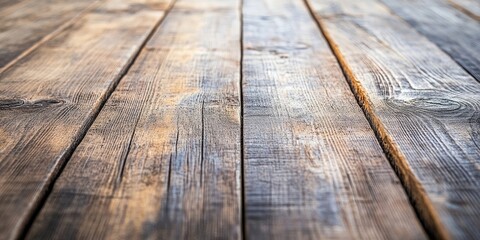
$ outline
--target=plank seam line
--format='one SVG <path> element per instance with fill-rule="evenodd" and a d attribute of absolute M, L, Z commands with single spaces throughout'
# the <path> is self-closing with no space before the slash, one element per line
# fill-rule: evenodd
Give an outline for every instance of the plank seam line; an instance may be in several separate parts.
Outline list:
<path fill-rule="evenodd" d="M 470 72 L 467 68 L 463 66 L 463 64 L 455 59 L 451 54 L 447 52 L 437 44 L 435 42 L 431 41 L 429 37 L 425 34 L 422 33 L 418 30 L 411 24 L 405 19 L 403 18 L 399 15 L 391 8 L 381 0 L 377 0 L 378 4 L 383 6 L 390 14 L 400 21 L 404 22 L 406 25 L 410 27 L 410 29 L 414 31 L 421 36 L 427 41 L 434 45 L 438 50 L 442 52 L 447 56 L 461 68 L 469 75 L 474 79 L 480 83 L 480 79 L 477 79 L 474 75 L 474 73 Z M 466 15 L 464 14 L 466 13 L 462 12 L 460 13 Z"/>
<path fill-rule="evenodd" d="M 451 238 L 441 222 L 440 218 L 434 209 L 430 199 L 426 196 L 425 191 L 418 180 L 414 175 L 405 157 L 394 143 L 394 142 L 388 134 L 382 122 L 375 114 L 371 108 L 368 96 L 364 88 L 359 83 L 343 57 L 340 51 L 335 45 L 333 38 L 329 34 L 320 19 L 321 17 L 316 18 L 316 15 L 312 7 L 307 0 L 303 0 L 308 9 L 311 16 L 317 24 L 318 28 L 328 44 L 337 61 L 348 84 L 370 125 L 392 168 L 400 180 L 412 207 L 415 211 L 417 217 L 430 239 L 449 239 Z"/>
<path fill-rule="evenodd" d="M 204 115 L 205 107 L 205 98 L 202 99 L 201 112 L 201 134 L 202 138 L 201 138 L 200 157 L 200 187 L 202 187 L 203 186 L 204 170 L 205 149 L 205 113 Z"/>
<path fill-rule="evenodd" d="M 244 161 L 245 155 L 244 140 L 245 142 L 244 133 L 244 107 L 243 88 L 244 74 L 243 76 L 244 56 L 244 16 L 243 12 L 244 6 L 244 0 L 240 0 L 239 6 L 240 16 L 240 37 L 239 41 L 240 45 L 240 80 L 239 84 L 240 98 L 240 149 L 241 147 L 240 155 L 240 160 L 241 182 L 241 205 L 240 203 L 241 211 L 241 239 L 246 240 L 246 212 L 245 203 L 246 199 L 245 188 L 245 159 Z"/>
<path fill-rule="evenodd" d="M 82 141 L 90 128 L 108 100 L 120 82 L 125 76 L 127 74 L 146 45 L 163 22 L 172 9 L 175 4 L 176 0 L 173 0 L 164 11 L 163 15 L 159 18 L 146 37 L 137 49 L 128 60 L 122 70 L 111 84 L 100 100 L 99 107 L 95 110 L 93 112 L 84 125 L 79 131 L 78 136 L 73 142 L 73 144 L 66 149 L 63 155 L 58 158 L 58 163 L 53 170 L 51 176 L 47 179 L 46 183 L 39 192 L 44 192 L 40 196 L 33 200 L 31 205 L 32 209 L 26 216 L 17 233 L 14 233 L 13 239 L 25 239 L 34 222 L 47 200 L 54 187 L 56 181 L 59 177 L 78 146 Z"/>
<path fill-rule="evenodd" d="M 14 65 L 22 59 L 27 56 L 42 45 L 55 37 L 65 30 L 72 26 L 92 10 L 101 5 L 102 1 L 95 1 L 89 5 L 69 20 L 54 30 L 43 37 L 28 48 L 20 53 L 20 54 L 10 61 L 7 64 L 0 68 L 0 73 L 5 71 Z"/>

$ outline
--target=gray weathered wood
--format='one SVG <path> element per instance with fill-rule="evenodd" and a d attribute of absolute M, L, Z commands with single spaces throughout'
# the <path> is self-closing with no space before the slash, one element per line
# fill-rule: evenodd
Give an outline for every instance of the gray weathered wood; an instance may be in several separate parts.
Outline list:
<path fill-rule="evenodd" d="M 62 173 L 28 236 L 29 239 L 63 239 L 67 238 L 92 239 L 241 239 L 241 210 L 240 65 L 240 21 L 239 0 L 211 0 L 198 2 L 194 0 L 179 0 L 139 56 L 135 63 L 109 99 Z"/>
<path fill-rule="evenodd" d="M 403 18 L 413 27 L 418 31 L 423 34 L 432 42 L 438 45 L 444 51 L 450 55 L 453 59 L 470 73 L 476 80 L 480 81 L 480 23 L 464 14 L 448 4 L 445 0 L 423 0 L 419 1 L 413 0 L 381 0 L 396 14 Z"/>
<path fill-rule="evenodd" d="M 302 0 L 244 0 L 244 56 L 243 75 L 245 199 L 246 235 L 247 239 L 422 239 L 426 238 L 402 187 L 353 95 L 334 56 Z"/>
<path fill-rule="evenodd" d="M 83 17 L 69 29 L 47 42 L 0 75 L 0 239 L 4 239 L 18 237 L 30 220 L 60 168 L 92 121 L 101 106 L 156 24 L 162 17 L 166 2 L 162 0 L 111 0 Z"/>
<path fill-rule="evenodd" d="M 391 14 L 385 6 L 373 0 L 367 0 L 354 4 L 347 0 L 310 0 L 311 6 L 316 13 L 317 19 L 349 78 L 350 83 L 383 143 L 414 202 L 420 217 L 430 233 L 434 238 L 473 239 L 480 239 L 480 230 L 478 226 L 480 219 L 480 125 L 480 84 L 435 45 L 426 39 L 398 17 Z"/>
<path fill-rule="evenodd" d="M 15 62 L 20 58 L 25 55 L 37 46 L 44 42 L 75 22 L 80 16 L 95 6 L 98 1 L 92 0 L 24 0 L 20 1 L 10 1 L 0 2 L 0 72 Z"/>
<path fill-rule="evenodd" d="M 477 20 L 478 21 L 480 21 L 480 1 L 478 0 L 448 0 L 450 5 L 451 5 L 471 17 Z"/>

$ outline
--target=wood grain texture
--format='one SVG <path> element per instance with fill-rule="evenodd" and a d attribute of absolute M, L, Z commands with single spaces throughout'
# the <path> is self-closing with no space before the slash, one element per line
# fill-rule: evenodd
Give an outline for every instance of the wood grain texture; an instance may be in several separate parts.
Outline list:
<path fill-rule="evenodd" d="M 349 78 L 350 83 L 377 132 L 383 144 L 412 198 L 421 219 L 434 238 L 479 239 L 480 206 L 480 84 L 435 45 L 422 36 L 399 18 L 391 14 L 386 7 L 373 0 L 366 0 L 358 4 L 353 4 L 349 1 L 310 0 L 311 7 L 316 13 L 317 19 Z"/>
<path fill-rule="evenodd" d="M 467 15 L 478 21 L 480 21 L 480 1 L 478 0 L 448 0 L 449 4 L 461 11 L 465 13 Z"/>
<path fill-rule="evenodd" d="M 14 238 L 19 236 L 23 231 L 58 171 L 95 117 L 101 106 L 149 34 L 163 15 L 166 2 L 161 0 L 111 0 L 85 16 L 69 29 L 46 43 L 0 75 L 0 220 L 0 239 Z"/>
<path fill-rule="evenodd" d="M 90 0 L 22 0 L 20 1 L 6 1 L 0 2 L 0 72 L 4 70 L 30 49 L 50 38 L 63 29 L 69 26 L 85 12 L 95 5 L 99 1 Z"/>
<path fill-rule="evenodd" d="M 334 56 L 302 0 L 244 0 L 243 106 L 244 116 L 244 173 L 246 237 L 250 239 L 422 239 L 426 238 L 402 187 L 353 95 Z"/>
<path fill-rule="evenodd" d="M 179 0 L 143 50 L 135 63 L 109 99 L 62 173 L 27 238 L 32 239 L 61 239 L 68 238 L 91 239 L 241 239 L 241 180 L 240 95 L 240 21 L 239 0 L 211 0 L 198 2 L 194 0 Z"/>
<path fill-rule="evenodd" d="M 446 0 L 424 0 L 420 1 L 410 0 L 381 0 L 390 8 L 392 12 L 406 20 L 409 24 L 422 34 L 426 36 L 430 41 L 436 44 L 460 65 L 468 71 L 476 80 L 480 82 L 480 44 L 480 23 L 464 14 L 448 4 Z"/>

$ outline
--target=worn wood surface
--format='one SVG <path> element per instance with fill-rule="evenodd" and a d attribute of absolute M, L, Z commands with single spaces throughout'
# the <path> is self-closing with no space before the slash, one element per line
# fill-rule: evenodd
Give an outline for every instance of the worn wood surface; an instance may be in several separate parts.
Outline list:
<path fill-rule="evenodd" d="M 480 138 L 480 27 L 479 0 L 78 0 L 0 0 L 0 239 L 370 239 L 480 239 Z"/>
<path fill-rule="evenodd" d="M 434 238 L 478 239 L 480 235 L 478 224 L 480 220 L 480 173 L 479 169 L 480 159 L 480 84 L 443 52 L 399 18 L 393 15 L 382 5 L 372 0 L 354 4 L 349 1 L 340 1 L 310 0 L 311 5 L 323 30 L 349 78 L 350 83 L 383 143 L 413 200 L 419 215 Z"/>
<path fill-rule="evenodd" d="M 18 1 L 4 1 L 0 2 L 0 72 L 9 66 L 19 58 L 25 55 L 37 46 L 49 39 L 57 33 L 69 26 L 98 2 L 93 0 L 20 0 Z"/>
<path fill-rule="evenodd" d="M 46 43 L 0 75 L 0 220 L 0 239 L 17 237 L 22 234 L 62 165 L 93 120 L 101 106 L 132 59 L 163 14 L 163 9 L 167 6 L 165 1 L 143 0 L 111 0 L 79 20 L 75 25 Z"/>
<path fill-rule="evenodd" d="M 384 154 L 350 89 L 333 54 L 303 2 L 299 0 L 244 0 L 243 108 L 244 118 L 245 218 L 247 239 L 422 239 L 426 238 L 402 187 Z"/>
<path fill-rule="evenodd" d="M 110 98 L 64 170 L 28 236 L 29 239 L 60 239 L 69 238 L 92 239 L 241 239 L 241 211 L 240 82 L 240 6 L 237 0 L 210 0 L 199 3 L 194 0 L 179 0 L 143 50 L 135 63 Z"/>
<path fill-rule="evenodd" d="M 422 34 L 428 37 L 430 41 L 436 44 L 474 77 L 480 82 L 480 22 L 475 20 L 464 14 L 448 4 L 446 0 L 424 0 L 420 1 L 410 0 L 380 0 L 388 6 L 392 12 L 398 15 L 404 19 L 414 28 Z"/>
<path fill-rule="evenodd" d="M 448 0 L 450 5 L 451 5 L 471 17 L 477 20 L 478 21 L 480 21 L 480 1 L 478 0 Z"/>

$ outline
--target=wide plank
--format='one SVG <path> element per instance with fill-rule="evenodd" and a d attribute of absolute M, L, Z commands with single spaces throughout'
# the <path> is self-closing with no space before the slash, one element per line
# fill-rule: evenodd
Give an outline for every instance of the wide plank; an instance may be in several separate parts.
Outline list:
<path fill-rule="evenodd" d="M 368 122 L 353 95 L 332 52 L 302 0 L 244 0 L 243 50 L 244 174 L 246 239 L 426 239 L 425 235 L 400 183 L 384 154 Z"/>
<path fill-rule="evenodd" d="M 241 239 L 241 157 L 240 112 L 240 13 L 238 0 L 179 0 L 143 50 L 130 70 L 109 99 L 55 184 L 54 188 L 27 237 L 32 239 Z"/>
<path fill-rule="evenodd" d="M 309 0 L 311 8 L 315 11 L 317 20 L 347 75 L 350 83 L 383 144 L 412 199 L 420 217 L 432 237 L 442 239 L 479 239 L 480 205 L 480 84 L 441 50 L 397 16 L 391 14 L 385 6 L 373 0 L 366 0 L 354 4 L 347 0 Z"/>
<path fill-rule="evenodd" d="M 432 42 L 436 44 L 460 65 L 468 71 L 476 80 L 480 82 L 480 23 L 448 4 L 446 0 L 423 0 L 419 1 L 413 0 L 380 0 L 388 6 L 393 12 L 401 17 L 419 32 L 424 35 Z"/>
<path fill-rule="evenodd" d="M 54 36 L 80 18 L 80 16 L 89 10 L 99 2 L 94 0 L 18 0 L 16 1 L 6 1 L 0 2 L 0 72 L 10 66 L 20 58 L 42 43 Z"/>
<path fill-rule="evenodd" d="M 164 0 L 110 0 L 82 18 L 70 28 L 41 46 L 0 75 L 0 220 L 0 239 L 15 238 L 21 235 L 38 208 L 62 166 L 82 137 L 110 93 L 164 13 L 168 2 Z"/>

